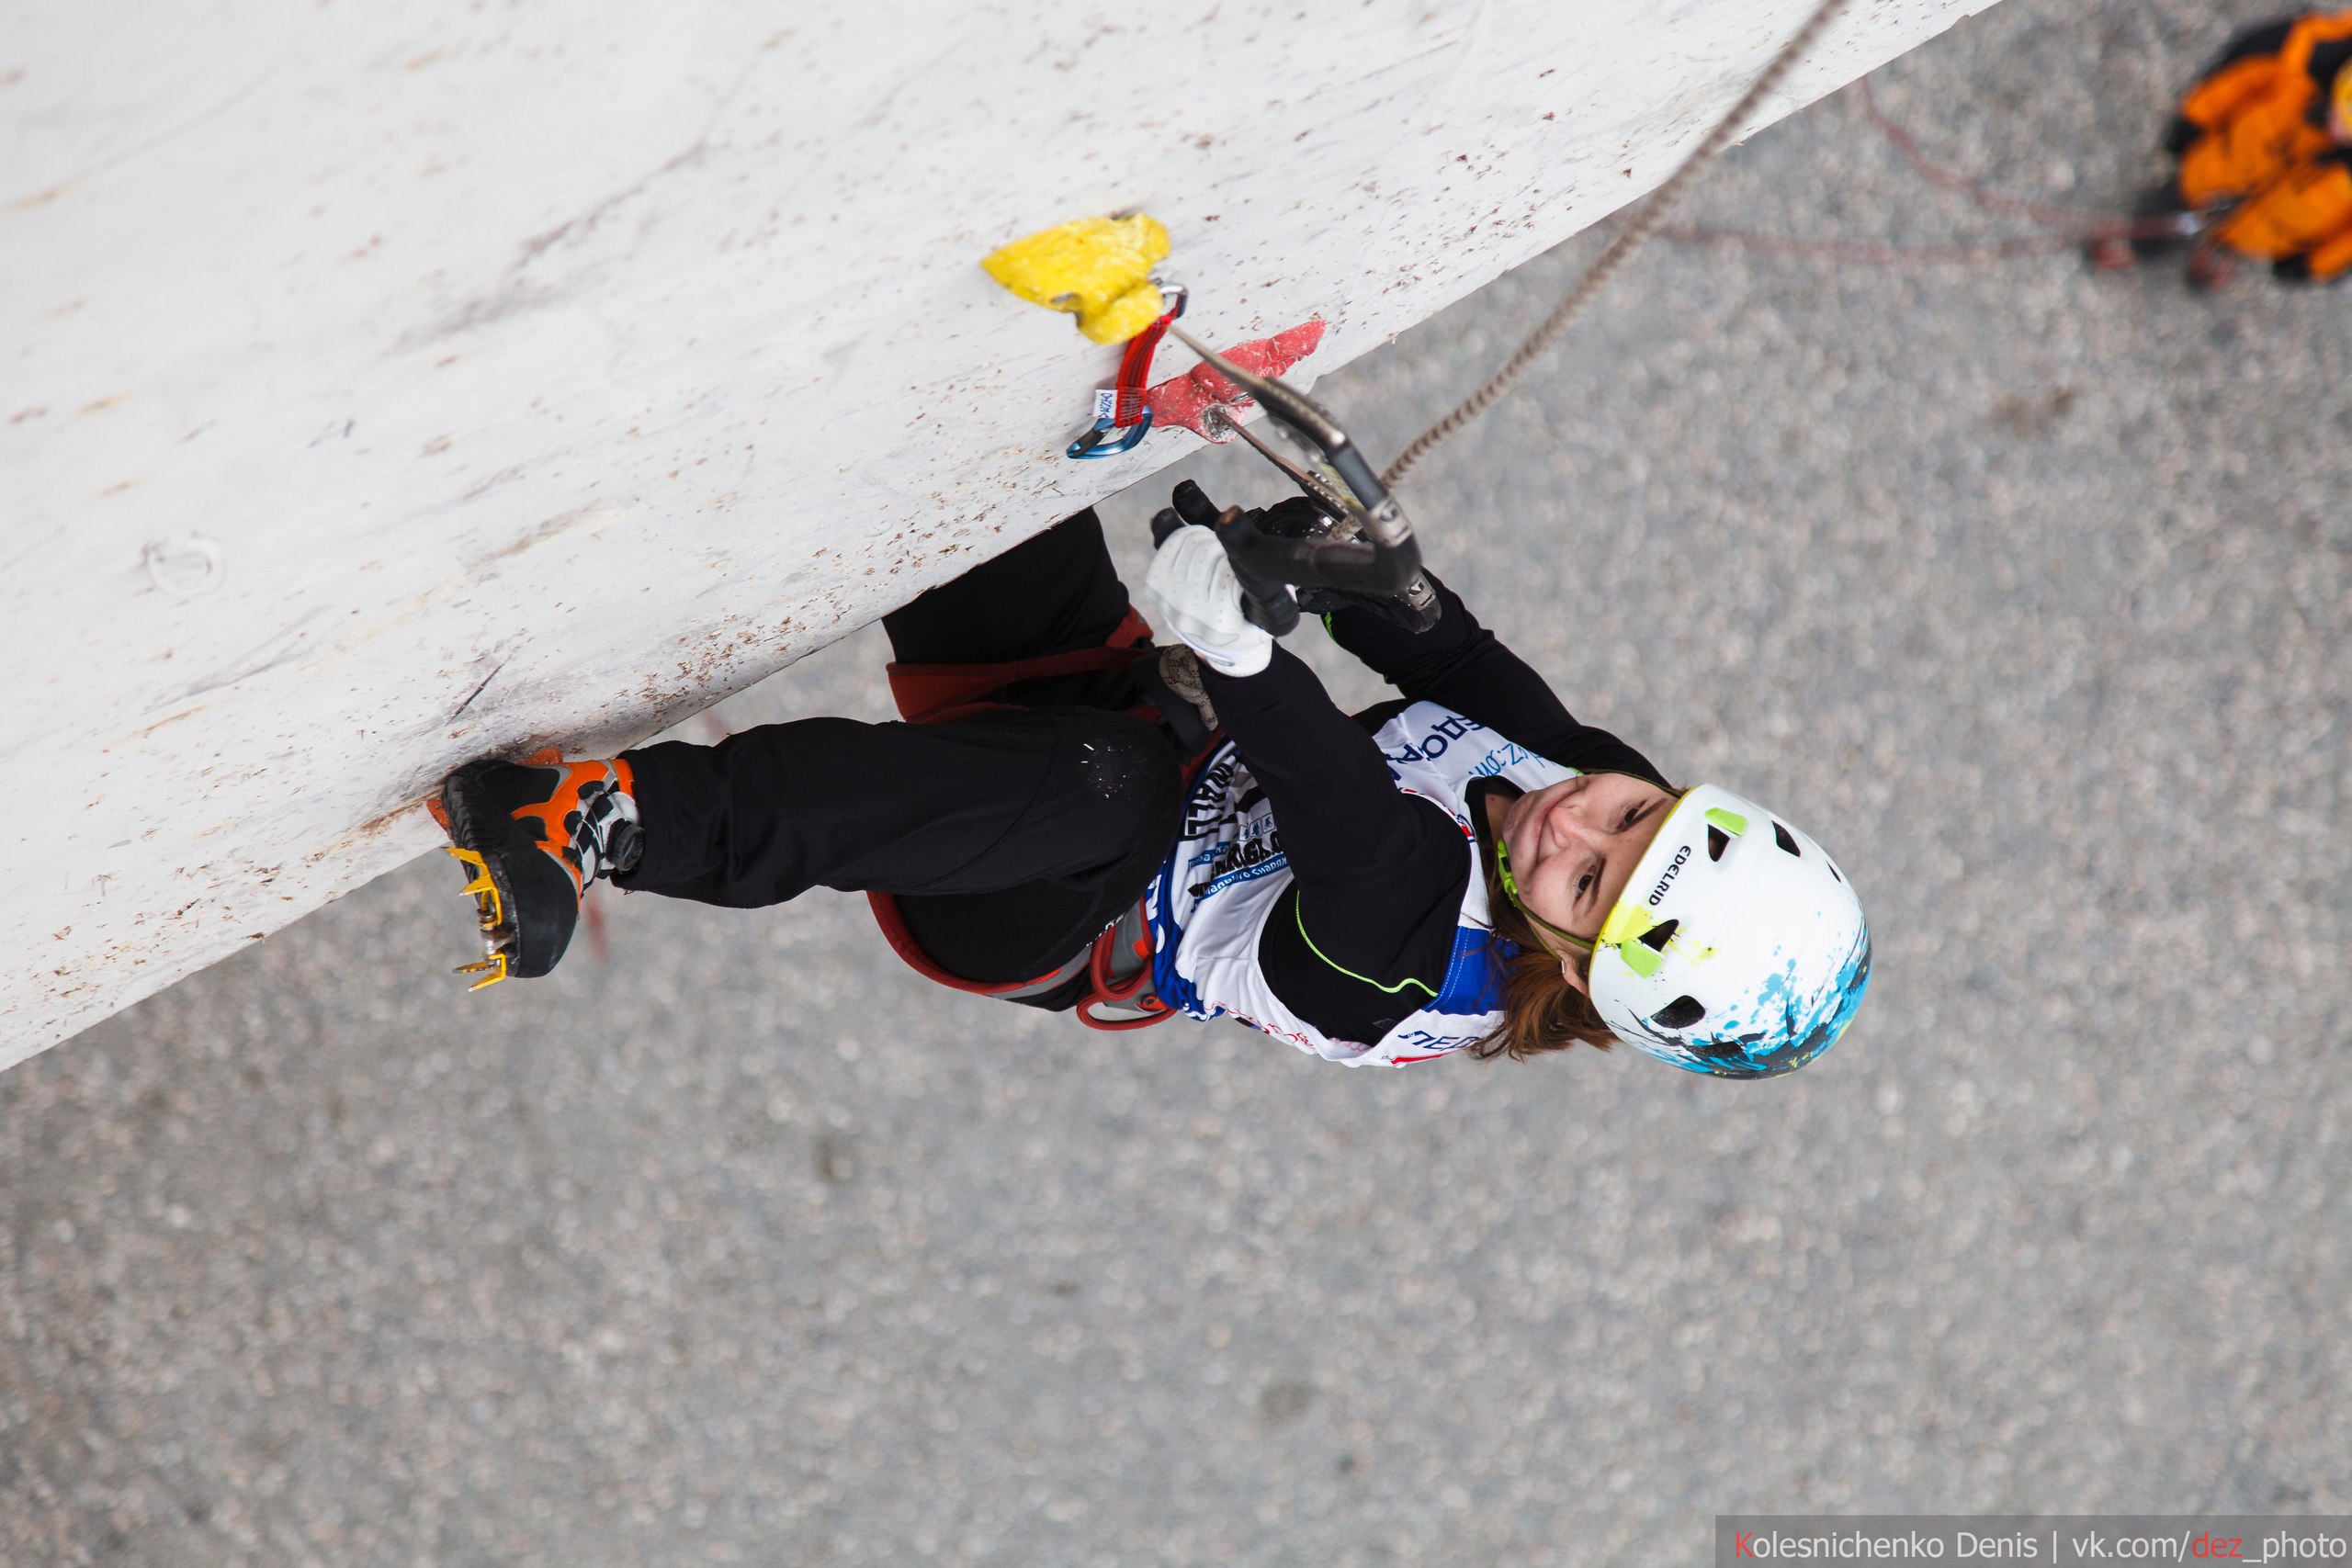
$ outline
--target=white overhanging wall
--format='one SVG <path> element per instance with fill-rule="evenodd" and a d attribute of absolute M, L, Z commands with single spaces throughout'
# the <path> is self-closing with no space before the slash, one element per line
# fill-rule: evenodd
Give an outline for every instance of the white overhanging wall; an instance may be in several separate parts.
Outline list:
<path fill-rule="evenodd" d="M 1157 434 L 1129 458 L 1076 464 L 1057 455 L 1117 355 L 994 288 L 976 264 L 993 246 L 1062 219 L 1136 207 L 1168 223 L 1198 331 L 1229 343 L 1324 316 L 1331 329 L 1301 378 L 1356 355 L 1649 189 L 1741 91 L 1814 0 L 1227 0 L 1214 10 L 761 0 L 337 6 L 294 0 L 124 7 L 33 0 L 0 47 L 0 645 L 9 679 L 0 750 L 10 863 L 0 886 L 0 1066 L 8 1066 L 438 843 L 419 800 L 461 761 L 550 744 L 603 755 L 759 679 L 1193 446 L 1189 434 Z M 1761 121 L 1832 90 L 1992 0 L 1857 0 Z"/>

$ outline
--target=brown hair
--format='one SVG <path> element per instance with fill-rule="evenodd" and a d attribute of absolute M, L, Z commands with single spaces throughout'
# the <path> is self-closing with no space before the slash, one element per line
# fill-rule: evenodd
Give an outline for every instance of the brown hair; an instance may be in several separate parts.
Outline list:
<path fill-rule="evenodd" d="M 1563 977 L 1560 957 L 1546 947 L 1526 917 L 1504 894 L 1492 853 L 1482 854 L 1492 941 L 1514 944 L 1520 951 L 1506 959 L 1497 954 L 1503 971 L 1503 1021 L 1495 1032 L 1469 1049 L 1481 1059 L 1506 1055 L 1516 1061 L 1584 1043 L 1606 1051 L 1615 1041 L 1587 995 Z M 1589 955 L 1577 953 L 1571 960 L 1589 973 Z"/>

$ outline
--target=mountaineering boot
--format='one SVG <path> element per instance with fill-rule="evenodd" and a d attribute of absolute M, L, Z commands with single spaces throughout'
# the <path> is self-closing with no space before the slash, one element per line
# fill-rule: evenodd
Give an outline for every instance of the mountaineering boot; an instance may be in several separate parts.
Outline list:
<path fill-rule="evenodd" d="M 468 764 L 447 779 L 434 813 L 453 839 L 450 852 L 468 870 L 482 932 L 485 957 L 458 972 L 481 975 L 475 990 L 506 977 L 539 977 L 552 971 L 573 935 L 584 890 L 599 879 L 633 868 L 643 848 L 630 766 L 622 760 L 566 762 L 549 750 L 518 762 L 483 761 Z"/>

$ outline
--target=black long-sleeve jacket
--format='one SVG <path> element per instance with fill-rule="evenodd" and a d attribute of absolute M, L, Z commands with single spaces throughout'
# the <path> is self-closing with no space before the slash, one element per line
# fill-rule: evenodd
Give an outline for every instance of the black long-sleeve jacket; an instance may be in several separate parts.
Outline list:
<path fill-rule="evenodd" d="M 1340 712 L 1306 665 L 1278 647 L 1267 670 L 1247 678 L 1204 673 L 1220 720 L 1271 803 L 1295 880 L 1260 937 L 1259 964 L 1276 994 L 1302 1018 L 1335 1038 L 1374 1043 L 1416 1006 L 1406 980 L 1434 991 L 1443 982 L 1471 869 L 1460 829 L 1435 803 L 1397 791 L 1372 733 L 1399 705 L 1385 705 L 1352 717 Z M 1476 621 L 1458 596 L 1432 576 L 1443 610 L 1437 626 L 1417 637 L 1368 610 L 1350 608 L 1326 618 L 1333 638 L 1411 701 L 1429 701 L 1460 713 L 1542 757 L 1584 772 L 1623 772 L 1665 784 L 1648 760 L 1610 732 L 1577 722 L 1542 678 Z"/>

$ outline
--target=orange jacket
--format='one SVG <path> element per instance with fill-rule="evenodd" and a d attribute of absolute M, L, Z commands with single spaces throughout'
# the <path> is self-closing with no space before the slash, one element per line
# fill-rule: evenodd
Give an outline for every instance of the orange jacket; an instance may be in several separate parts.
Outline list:
<path fill-rule="evenodd" d="M 2289 275 L 2327 279 L 2352 268 L 2352 160 L 2327 129 L 2333 85 L 2339 72 L 2352 68 L 2352 10 L 2308 15 L 2244 33 L 2183 99 L 2172 145 L 2180 156 L 2180 198 L 2190 208 L 2221 207 L 2228 209 L 2212 232 L 2215 242 L 2243 254 L 2272 261 Z"/>
<path fill-rule="evenodd" d="M 2289 167 L 2245 198 L 2211 232 L 2216 243 L 2245 254 L 2271 261 L 2282 276 L 2320 281 L 2335 278 L 2352 267 L 2352 150 L 2336 148 Z"/>
<path fill-rule="evenodd" d="M 2179 179 L 2181 194 L 2188 205 L 2199 208 L 2246 195 L 2295 165 L 2333 147 L 2327 129 L 2329 89 L 2336 73 L 2352 57 L 2352 10 L 2305 17 L 2250 31 L 2234 41 L 2220 64 L 2188 92 L 2180 106 L 2182 151 Z"/>

